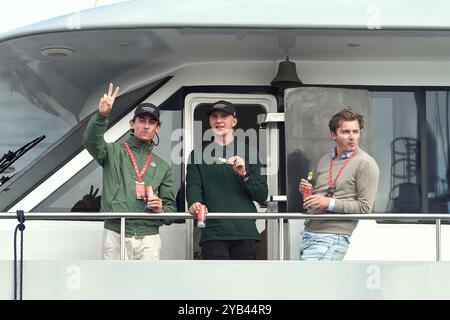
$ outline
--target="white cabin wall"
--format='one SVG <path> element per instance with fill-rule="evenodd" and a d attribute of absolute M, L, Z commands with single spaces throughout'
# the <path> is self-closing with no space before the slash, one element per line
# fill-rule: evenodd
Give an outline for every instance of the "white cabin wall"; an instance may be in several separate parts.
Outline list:
<path fill-rule="evenodd" d="M 343 85 L 368 85 L 391 86 L 447 86 L 450 82 L 450 62 L 446 61 L 297 61 L 297 71 L 301 80 L 303 81 L 305 85 L 312 84 Z"/>
<path fill-rule="evenodd" d="M 350 260 L 407 261 L 436 261 L 436 236 L 434 224 L 378 224 L 374 221 L 360 221 L 352 236 L 350 248 L 344 260 Z M 441 225 L 441 261 L 450 261 L 450 225 Z"/>
<path fill-rule="evenodd" d="M 24 233 L 24 260 L 97 260 L 102 259 L 103 230 L 104 232 L 103 222 L 99 221 L 94 222 L 82 221 L 26 221 Z M 186 256 L 185 236 L 186 232 L 184 224 L 173 224 L 169 226 L 162 226 L 160 229 L 160 234 L 162 241 L 161 256 L 161 260 L 183 260 Z M 14 231 L 18 222 L 14 220 L 0 220 L 0 243 L 2 244 L 0 252 L 0 260 L 13 260 L 14 256 Z M 20 233 L 18 233 L 17 242 L 17 248 L 20 247 Z M 20 251 L 18 250 L 18 259 L 20 256 Z"/>
<path fill-rule="evenodd" d="M 154 64 L 143 65 L 110 81 L 120 87 L 121 94 L 140 87 L 159 79 L 169 76 L 173 76 L 173 78 L 145 101 L 158 105 L 162 103 L 182 86 L 235 85 L 269 85 L 275 74 L 277 69 L 278 61 L 272 61 L 268 62 L 262 61 L 219 61 L 215 62 L 210 62 L 189 64 L 173 67 L 166 67 L 165 69 L 161 66 L 155 69 Z M 108 83 L 105 83 L 103 87 L 96 89 L 87 99 L 81 115 L 85 116 L 93 111 L 97 108 L 99 97 L 107 90 Z"/>
<path fill-rule="evenodd" d="M 450 62 L 446 61 L 348 61 L 338 60 L 334 61 L 312 60 L 296 60 L 292 58 L 291 61 L 296 63 L 297 72 L 304 85 L 368 85 L 391 86 L 447 86 L 450 82 Z M 200 63 L 182 66 L 173 73 L 174 78 L 160 90 L 177 89 L 181 86 L 206 85 L 269 85 L 276 73 L 279 60 L 274 61 L 237 61 Z M 163 96 L 160 101 L 156 100 L 154 102 L 160 103 L 165 100 Z"/>
<path fill-rule="evenodd" d="M 381 224 L 371 220 L 361 220 L 352 235 L 349 249 L 344 259 L 346 261 L 436 261 L 436 244 L 435 225 L 431 224 Z M 289 223 L 289 244 L 290 260 L 299 260 L 299 252 L 302 242 L 299 231 L 303 230 L 303 220 L 293 220 L 291 219 Z M 441 225 L 441 261 L 450 261 L 450 225 Z"/>
<path fill-rule="evenodd" d="M 450 82 L 450 62 L 446 61 L 365 61 L 325 60 L 302 60 L 291 58 L 296 64 L 298 75 L 305 85 L 368 85 L 391 86 L 447 86 Z M 110 81 L 119 86 L 122 94 L 126 92 L 166 76 L 174 76 L 171 80 L 146 101 L 159 105 L 182 86 L 209 85 L 269 85 L 276 73 L 279 60 L 273 61 L 221 61 L 187 64 L 164 69 L 163 65 L 155 68 L 155 64 L 143 65 Z M 98 88 L 87 99 L 81 115 L 85 116 L 97 108 L 99 96 L 107 89 L 108 83 L 105 83 L 103 87 Z"/>

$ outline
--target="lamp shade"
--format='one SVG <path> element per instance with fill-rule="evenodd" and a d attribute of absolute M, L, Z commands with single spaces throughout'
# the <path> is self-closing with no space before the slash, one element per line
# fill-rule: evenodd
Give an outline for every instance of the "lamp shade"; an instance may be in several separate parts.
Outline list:
<path fill-rule="evenodd" d="M 296 66 L 294 62 L 289 61 L 289 57 L 286 57 L 286 61 L 280 62 L 279 64 L 278 71 L 274 79 L 272 80 L 271 85 L 282 89 L 297 87 L 303 84 L 299 78 L 296 71 Z"/>

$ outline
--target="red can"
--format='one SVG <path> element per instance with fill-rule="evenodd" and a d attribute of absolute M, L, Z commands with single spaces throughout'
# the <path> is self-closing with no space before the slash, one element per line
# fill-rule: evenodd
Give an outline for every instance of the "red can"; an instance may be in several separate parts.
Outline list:
<path fill-rule="evenodd" d="M 303 197 L 305 198 L 312 195 L 313 193 L 313 187 L 311 186 L 304 188 L 303 193 Z"/>
<path fill-rule="evenodd" d="M 307 198 L 307 197 L 312 195 L 313 193 L 313 189 L 312 185 L 303 189 L 303 199 Z M 303 206 L 304 209 L 307 209 L 307 207 Z"/>
<path fill-rule="evenodd" d="M 207 209 L 205 205 L 201 205 L 201 206 L 197 213 L 197 227 L 200 228 L 205 228 L 206 224 L 205 224 Z"/>

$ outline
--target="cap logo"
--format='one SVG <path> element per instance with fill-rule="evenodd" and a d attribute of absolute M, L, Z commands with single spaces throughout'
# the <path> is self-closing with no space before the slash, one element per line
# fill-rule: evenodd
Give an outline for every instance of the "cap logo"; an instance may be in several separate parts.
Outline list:
<path fill-rule="evenodd" d="M 219 108 L 222 109 L 228 107 L 224 104 L 217 104 L 213 107 L 215 108 Z"/>
<path fill-rule="evenodd" d="M 142 106 L 142 110 L 148 112 L 152 113 L 155 112 L 155 109 L 151 107 L 147 106 Z"/>

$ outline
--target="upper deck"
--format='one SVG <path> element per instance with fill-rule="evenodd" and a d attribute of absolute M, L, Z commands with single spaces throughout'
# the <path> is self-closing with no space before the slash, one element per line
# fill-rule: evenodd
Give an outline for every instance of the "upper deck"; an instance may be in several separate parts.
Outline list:
<path fill-rule="evenodd" d="M 120 85 L 121 93 L 106 138 L 109 142 L 125 138 L 133 108 L 142 100 L 162 106 L 163 131 L 159 154 L 173 165 L 175 193 L 184 189 L 184 158 L 171 161 L 171 150 L 180 143 L 171 137 L 179 128 L 188 133 L 181 148 L 186 156 L 194 145 L 194 123 L 205 106 L 219 99 L 232 99 L 247 114 L 243 122 L 261 130 L 267 144 L 266 155 L 274 169 L 269 177 L 270 196 L 287 196 L 289 204 L 274 204 L 268 210 L 295 212 L 301 209 L 295 184 L 303 172 L 289 165 L 300 161 L 295 155 L 300 139 L 307 146 L 316 145 L 317 132 L 289 140 L 283 122 L 256 123 L 256 113 L 279 114 L 287 112 L 283 93 L 270 85 L 279 64 L 288 55 L 295 63 L 304 87 L 320 97 L 316 116 L 328 112 L 339 99 L 323 88 L 339 90 L 339 98 L 346 89 L 365 92 L 372 130 L 367 132 L 367 142 L 382 171 L 374 212 L 398 212 L 449 213 L 449 143 L 450 23 L 447 13 L 450 6 L 446 1 L 425 2 L 359 1 L 194 1 L 185 2 L 175 1 L 134 1 L 71 14 L 0 35 L 0 113 L 2 118 L 0 156 L 45 133 L 46 139 L 16 163 L 9 180 L 0 186 L 0 211 L 69 212 L 75 202 L 101 181 L 101 171 L 81 144 L 81 135 L 88 117 L 96 108 L 98 98 L 110 81 Z M 259 229 L 268 233 L 263 261 L 218 263 L 192 260 L 192 225 L 184 223 L 162 228 L 164 260 L 156 263 L 114 262 L 99 261 L 103 226 L 101 222 L 28 222 L 25 238 L 25 264 L 30 281 L 25 283 L 25 298 L 205 298 L 203 291 L 209 292 L 208 298 L 269 299 L 288 298 L 448 298 L 446 262 L 435 263 L 434 225 L 425 223 L 403 224 L 361 223 L 354 234 L 351 248 L 344 263 L 306 263 L 297 261 L 302 220 L 284 220 L 286 246 L 283 257 L 292 261 L 277 261 L 278 235 L 275 225 L 263 220 Z M 0 251 L 0 269 L 8 282 L 12 277 L 12 232 L 15 222 L 1 220 L 0 237 L 8 250 Z M 450 231 L 447 225 L 442 227 L 443 261 L 450 261 Z M 292 113 L 283 117 L 300 128 L 310 128 L 311 117 L 291 117 Z M 131 274 L 160 273 L 159 277 L 144 277 L 141 285 L 130 280 Z M 308 155 L 322 153 L 330 146 L 324 142 L 318 149 L 308 149 Z M 201 284 L 192 274 L 205 274 Z M 10 299 L 10 291 L 1 291 L 0 296 Z M 119 275 L 126 274 L 121 282 L 113 282 Z M 393 151 L 401 152 L 400 162 Z M 186 210 L 182 202 L 179 212 Z M 104 277 L 105 281 L 90 281 Z M 213 266 L 216 271 L 207 272 Z"/>

